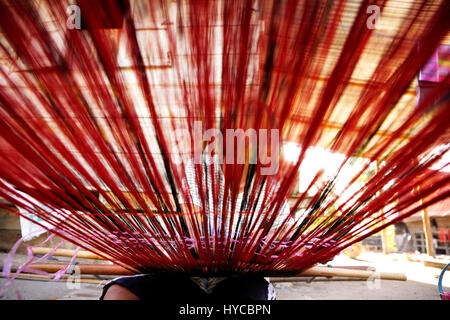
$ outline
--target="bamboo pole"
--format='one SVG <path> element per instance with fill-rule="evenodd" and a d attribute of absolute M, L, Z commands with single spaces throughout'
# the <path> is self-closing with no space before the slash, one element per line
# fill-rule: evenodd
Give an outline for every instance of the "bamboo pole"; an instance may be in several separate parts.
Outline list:
<path fill-rule="evenodd" d="M 31 280 L 35 279 L 38 280 L 59 281 L 63 280 L 71 282 L 79 283 L 94 284 L 100 284 L 105 283 L 109 280 L 88 279 L 79 278 L 77 279 L 69 279 L 69 276 L 64 276 L 59 279 L 61 280 L 54 280 L 52 276 L 41 275 L 26 273 L 22 273 L 14 279 Z M 5 277 L 3 273 L 0 273 L 0 277 Z"/>
<path fill-rule="evenodd" d="M 344 281 L 367 281 L 367 279 L 361 278 L 338 277 L 329 277 L 331 278 L 323 277 L 310 277 L 312 278 L 304 277 L 270 277 L 269 279 L 271 283 L 276 283 L 297 282 L 305 282 L 310 283 L 314 281 L 315 282 L 325 282 Z"/>
<path fill-rule="evenodd" d="M 338 268 L 320 267 L 313 267 L 294 276 L 295 277 L 316 277 L 320 276 L 325 277 L 334 277 L 332 276 L 368 279 L 374 279 L 395 280 L 406 281 L 406 275 L 399 273 L 388 273 L 363 270 Z M 120 275 L 134 275 L 135 273 L 122 267 L 116 265 L 94 264 L 76 264 L 82 274 Z M 32 269 L 44 271 L 52 273 L 56 272 L 65 266 L 67 264 L 61 263 L 35 263 L 30 265 L 31 270 Z"/>
<path fill-rule="evenodd" d="M 117 265 L 99 264 L 77 264 L 76 267 L 78 267 L 81 274 L 104 275 L 134 275 L 135 273 L 122 267 Z M 39 270 L 44 271 L 50 273 L 54 273 L 58 271 L 67 266 L 67 263 L 34 263 L 29 266 L 29 269 Z"/>
<path fill-rule="evenodd" d="M 93 259 L 100 260 L 106 260 L 105 258 L 94 253 L 84 250 L 79 250 L 76 256 L 79 258 Z M 53 254 L 53 256 L 62 256 L 71 257 L 75 254 L 75 250 L 69 249 L 57 249 Z M 33 247 L 32 250 L 33 254 L 37 254 L 44 255 L 52 251 L 53 250 L 52 248 L 38 247 Z M 113 260 L 113 257 L 109 259 Z"/>
<path fill-rule="evenodd" d="M 426 247 L 427 255 L 434 258 L 435 256 L 434 246 L 433 242 L 433 238 L 431 228 L 430 221 L 427 208 L 422 209 L 422 221 L 423 227 L 426 243 Z M 423 199 L 420 199 L 420 203 L 422 206 L 423 202 Z M 417 187 L 417 192 L 419 192 L 421 187 Z"/>
<path fill-rule="evenodd" d="M 379 272 L 359 270 L 342 269 L 323 267 L 314 267 L 297 275 L 302 277 L 315 276 L 335 276 L 355 278 L 371 279 L 375 279 L 392 280 L 406 281 L 407 279 L 406 275 L 401 273 L 395 273 Z"/>
<path fill-rule="evenodd" d="M 426 244 L 427 255 L 428 255 L 434 258 L 435 256 L 434 246 L 433 241 L 433 237 L 432 235 L 430 221 L 427 209 L 425 207 L 422 211 L 422 219 L 424 232 L 425 236 Z M 422 199 L 420 203 L 423 203 Z"/>
<path fill-rule="evenodd" d="M 389 253 L 389 247 L 388 240 L 387 229 L 385 228 L 384 227 L 381 231 L 382 249 L 383 254 L 388 255 Z M 379 169 L 379 162 L 377 159 L 376 164 L 376 170 L 378 173 Z M 383 215 L 384 208 L 378 212 L 379 217 Z M 377 193 L 377 196 L 379 196 L 380 192 L 379 190 Z M 379 225 L 380 224 L 381 225 L 384 223 L 380 221 Z"/>
<path fill-rule="evenodd" d="M 388 253 L 389 255 L 389 247 L 388 242 L 387 229 L 385 228 L 381 230 L 382 240 L 382 244 L 383 254 L 387 255 Z"/>
<path fill-rule="evenodd" d="M 60 280 L 54 280 L 52 276 L 39 275 L 27 273 L 23 273 L 16 277 L 16 279 L 29 280 L 57 281 L 68 281 L 70 277 L 66 276 L 61 277 Z M 270 277 L 270 282 L 274 283 L 295 282 L 310 282 L 310 280 L 305 277 Z M 110 280 L 108 279 L 104 280 L 80 278 L 75 280 L 75 281 L 71 279 L 70 282 L 74 282 L 90 284 L 95 284 L 99 285 L 104 284 Z M 366 279 L 357 278 L 341 277 L 336 278 L 322 278 L 314 279 L 314 281 L 361 281 Z M 0 277 L 4 277 L 3 273 L 0 273 Z"/>
<path fill-rule="evenodd" d="M 88 251 L 79 250 L 77 254 L 77 258 L 85 258 L 92 259 L 105 260 L 104 258 Z M 71 257 L 75 254 L 75 250 L 67 249 L 58 249 L 54 252 L 53 256 L 60 256 Z M 338 268 L 358 270 L 375 271 L 375 267 L 365 266 L 334 266 L 334 268 Z M 49 252 L 54 249 L 42 247 L 36 247 L 32 249 L 34 254 L 45 254 Z"/>

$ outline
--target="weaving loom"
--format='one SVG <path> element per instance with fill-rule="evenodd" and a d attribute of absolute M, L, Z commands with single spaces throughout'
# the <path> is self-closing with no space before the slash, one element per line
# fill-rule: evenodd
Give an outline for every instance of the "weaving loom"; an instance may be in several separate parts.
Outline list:
<path fill-rule="evenodd" d="M 418 75 L 441 44 L 449 43 L 450 2 L 445 0 L 386 1 L 382 0 L 300 1 L 125 1 L 1 1 L 0 8 L 0 198 L 39 217 L 44 228 L 81 247 L 96 253 L 133 272 L 171 271 L 203 276 L 255 273 L 266 275 L 291 275 L 332 259 L 344 249 L 417 212 L 450 196 L 448 164 L 443 158 L 450 147 L 449 74 L 438 77 L 419 100 L 416 96 Z M 374 17 L 368 7 L 380 9 L 380 21 L 373 27 Z M 68 6 L 75 5 L 81 16 L 73 16 Z M 248 132 L 241 140 L 231 133 Z M 247 142 L 256 131 L 256 143 Z"/>

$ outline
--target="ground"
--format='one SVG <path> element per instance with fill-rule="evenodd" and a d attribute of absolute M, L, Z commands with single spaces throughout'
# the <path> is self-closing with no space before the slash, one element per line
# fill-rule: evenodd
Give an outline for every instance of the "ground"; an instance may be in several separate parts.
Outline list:
<path fill-rule="evenodd" d="M 341 255 L 331 262 L 332 265 L 355 265 L 374 266 L 378 272 L 401 272 L 407 275 L 408 281 L 399 281 L 372 279 L 368 280 L 351 280 L 319 278 L 300 278 L 295 282 L 274 283 L 278 300 L 306 300 L 327 299 L 352 300 L 381 299 L 394 300 L 398 299 L 405 300 L 440 300 L 437 284 L 439 275 L 441 270 L 437 268 L 424 266 L 422 262 L 415 262 L 407 261 L 402 255 L 390 255 L 386 256 L 376 253 L 362 253 L 357 260 Z M 5 300 L 17 299 L 19 294 L 22 299 L 57 300 L 92 300 L 98 299 L 101 293 L 101 285 L 91 284 L 79 284 L 79 288 L 74 287 L 75 285 L 64 281 L 54 282 L 38 280 L 22 280 L 16 279 L 8 290 L 0 299 Z M 444 276 L 444 291 L 450 291 L 450 271 Z M 0 288 L 6 282 L 6 278 L 0 278 Z"/>

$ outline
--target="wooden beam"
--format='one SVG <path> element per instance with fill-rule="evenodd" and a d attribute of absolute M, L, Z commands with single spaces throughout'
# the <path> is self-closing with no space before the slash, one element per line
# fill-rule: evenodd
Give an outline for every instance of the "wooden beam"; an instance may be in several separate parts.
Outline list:
<path fill-rule="evenodd" d="M 91 259 L 102 260 L 106 260 L 105 258 L 101 256 L 91 252 L 83 250 L 79 250 L 76 256 L 79 258 Z M 67 249 L 58 249 L 51 255 L 54 256 L 60 256 L 71 257 L 75 254 L 75 250 Z M 33 247 L 32 250 L 33 254 L 45 255 L 53 250 L 52 248 L 40 247 Z M 111 260 L 113 260 L 112 257 Z"/>
<path fill-rule="evenodd" d="M 383 254 L 387 255 L 388 253 L 389 255 L 389 249 L 387 232 L 386 228 L 383 228 L 381 231 L 382 249 Z M 376 161 L 376 170 L 378 173 L 379 169 L 379 161 Z M 384 208 L 378 212 L 379 217 L 383 216 L 383 212 Z M 377 196 L 379 196 L 380 192 L 379 190 L 377 193 Z M 381 222 L 378 224 L 382 225 L 383 223 Z"/>
<path fill-rule="evenodd" d="M 387 254 L 391 253 L 389 251 L 388 239 L 387 230 L 385 227 L 381 232 L 382 240 L 382 244 L 383 254 L 387 255 Z"/>
<path fill-rule="evenodd" d="M 424 266 L 434 267 L 442 270 L 449 262 L 450 264 L 450 260 L 443 260 L 445 261 L 434 259 L 424 259 L 423 262 Z"/>
<path fill-rule="evenodd" d="M 369 279 L 397 280 L 402 281 L 406 281 L 407 279 L 405 274 L 399 273 L 393 273 L 379 272 L 359 270 L 342 269 L 323 267 L 314 267 L 297 275 L 301 277 L 316 276 L 335 276 L 356 278 Z"/>
<path fill-rule="evenodd" d="M 84 279 L 86 278 L 74 279 L 70 279 L 69 276 L 64 276 L 59 279 L 61 280 L 54 280 L 54 277 L 50 276 L 33 274 L 27 273 L 21 273 L 20 275 L 15 278 L 16 279 L 29 280 L 37 279 L 36 280 L 59 281 L 64 281 L 62 280 L 68 281 L 72 283 L 77 283 L 96 284 L 100 284 L 105 283 L 110 280 Z M 2 273 L 0 273 L 1 278 L 6 276 Z"/>
<path fill-rule="evenodd" d="M 99 285 L 107 283 L 110 280 L 102 280 L 81 278 L 75 280 L 71 279 L 67 276 L 63 276 L 60 280 L 54 280 L 52 276 L 39 275 L 27 273 L 22 273 L 15 279 L 30 280 L 34 280 L 57 281 L 66 281 L 90 284 L 95 284 Z M 310 280 L 305 277 L 270 277 L 270 282 L 274 283 L 295 282 L 310 282 Z M 364 281 L 367 279 L 361 278 L 338 277 L 336 278 L 316 278 L 315 281 Z M 5 277 L 2 272 L 0 274 L 1 277 Z"/>
<path fill-rule="evenodd" d="M 362 270 L 338 268 L 322 267 L 314 267 L 310 269 L 294 275 L 294 277 L 333 277 L 333 276 L 354 278 L 369 279 L 374 279 L 395 280 L 406 281 L 406 275 L 401 273 L 391 273 Z M 77 264 L 81 274 L 115 275 L 134 275 L 135 273 L 122 267 L 116 265 L 94 264 Z M 67 264 L 61 263 L 34 263 L 29 266 L 30 269 L 45 271 L 51 273 L 61 270 Z"/>
<path fill-rule="evenodd" d="M 421 213 L 422 215 L 422 221 L 423 227 L 426 243 L 426 247 L 427 255 L 428 255 L 433 258 L 435 257 L 435 253 L 434 249 L 433 238 L 432 234 L 430 221 L 428 213 L 427 208 L 424 208 Z M 420 192 L 420 187 L 417 187 L 415 191 Z M 422 206 L 423 202 L 423 199 L 420 199 L 420 203 Z"/>
<path fill-rule="evenodd" d="M 77 264 L 76 267 L 78 267 L 81 274 L 104 275 L 135 275 L 136 273 L 126 269 L 120 266 L 111 264 Z M 54 273 L 58 271 L 67 266 L 67 263 L 34 263 L 29 265 L 29 269 L 39 270 L 44 271 L 50 273 Z"/>
<path fill-rule="evenodd" d="M 425 236 L 426 244 L 427 255 L 434 258 L 435 257 L 435 253 L 433 239 L 431 228 L 430 221 L 427 209 L 426 208 L 422 210 L 422 220 L 424 232 Z M 421 204 L 423 203 L 422 199 L 421 201 L 420 200 Z"/>

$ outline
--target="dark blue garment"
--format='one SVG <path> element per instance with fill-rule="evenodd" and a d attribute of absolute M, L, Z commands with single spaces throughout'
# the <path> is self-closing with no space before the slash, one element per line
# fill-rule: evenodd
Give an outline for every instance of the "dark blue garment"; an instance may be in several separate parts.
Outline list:
<path fill-rule="evenodd" d="M 177 274 L 170 274 L 160 273 L 158 274 L 151 274 L 117 278 L 105 285 L 100 299 L 102 300 L 107 291 L 111 285 L 116 284 L 120 285 L 126 288 L 142 300 L 158 300 L 201 301 L 245 300 L 269 300 L 269 287 L 270 283 L 261 276 L 247 275 L 228 277 L 218 283 L 212 290 L 210 294 L 205 291 L 188 276 Z"/>

